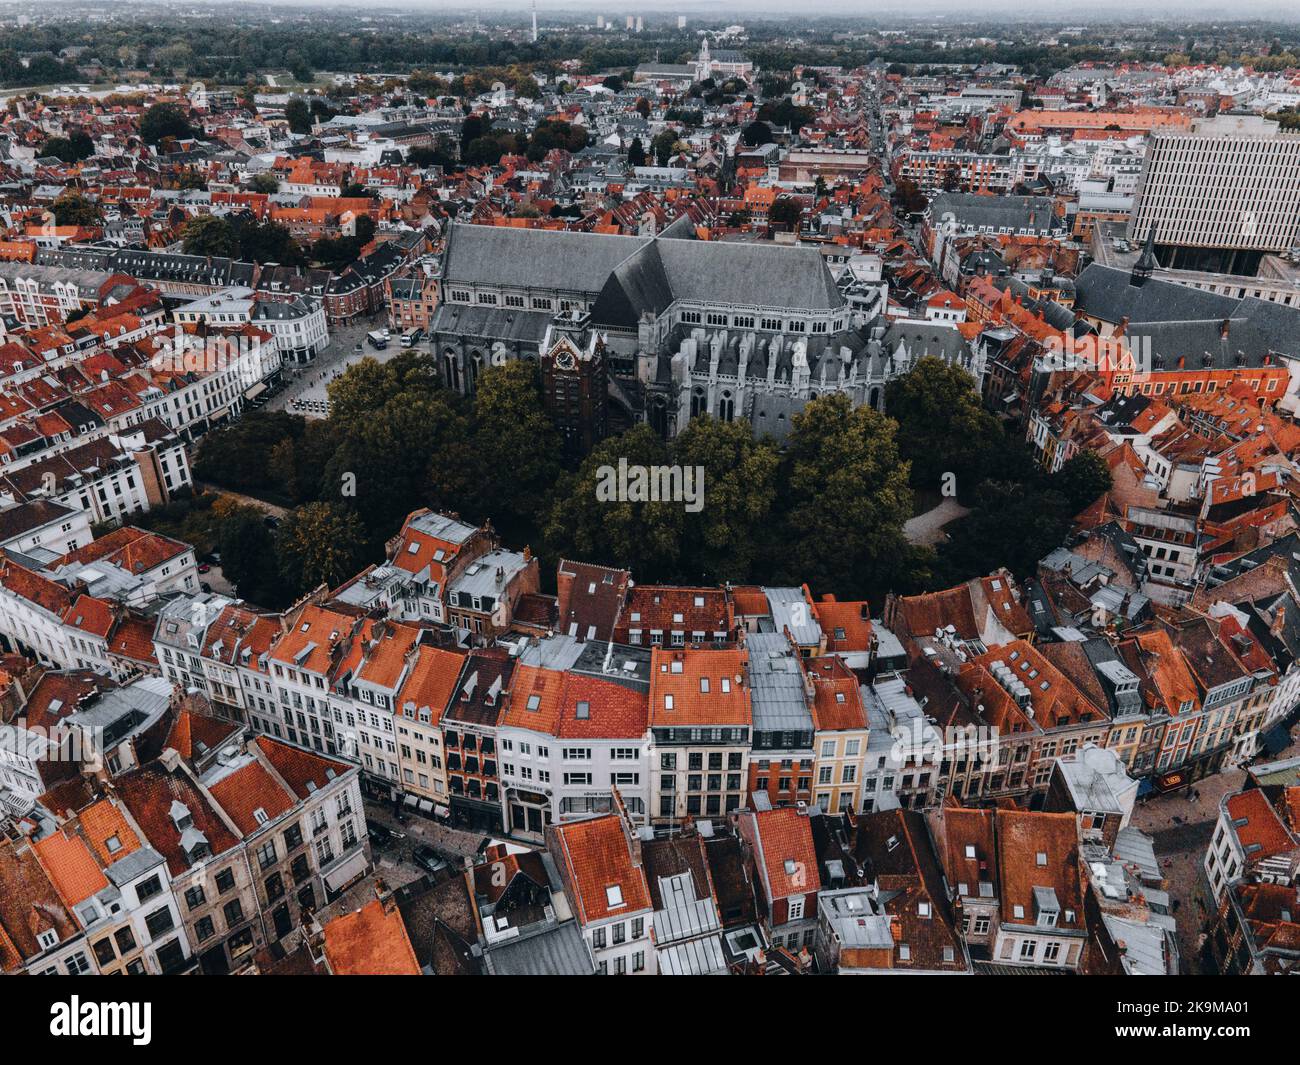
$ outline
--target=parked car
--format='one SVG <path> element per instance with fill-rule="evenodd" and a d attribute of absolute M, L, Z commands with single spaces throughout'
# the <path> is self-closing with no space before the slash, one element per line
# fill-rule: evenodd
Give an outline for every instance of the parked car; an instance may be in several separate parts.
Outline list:
<path fill-rule="evenodd" d="M 373 847 L 380 848 L 387 847 L 402 835 L 381 824 L 373 824 L 368 826 L 368 836 Z"/>
<path fill-rule="evenodd" d="M 449 863 L 443 858 L 431 847 L 427 845 L 421 845 L 412 851 L 412 860 L 420 867 L 430 873 L 437 873 L 449 867 Z"/>
<path fill-rule="evenodd" d="M 211 567 L 207 562 L 200 562 L 197 567 L 197 571 L 201 574 L 205 574 L 210 571 Z"/>

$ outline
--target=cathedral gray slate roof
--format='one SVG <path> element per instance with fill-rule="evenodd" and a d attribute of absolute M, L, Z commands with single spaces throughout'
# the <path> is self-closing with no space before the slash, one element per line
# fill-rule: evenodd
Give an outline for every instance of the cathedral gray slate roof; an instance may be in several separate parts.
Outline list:
<path fill-rule="evenodd" d="M 598 295 L 591 313 L 596 324 L 633 329 L 645 311 L 660 315 L 675 299 L 686 299 L 720 305 L 759 306 L 776 310 L 823 311 L 839 309 L 844 301 L 817 248 L 677 239 L 681 230 L 657 238 L 457 224 L 451 228 L 443 269 L 444 286 L 460 283 L 524 288 L 548 285 Z"/>
<path fill-rule="evenodd" d="M 450 226 L 443 268 L 444 287 L 455 283 L 526 288 L 550 286 L 597 295 L 616 266 L 653 238 L 618 235 L 463 224 Z"/>
<path fill-rule="evenodd" d="M 429 333 L 435 337 L 450 334 L 490 341 L 495 340 L 541 343 L 552 320 L 551 313 L 485 306 L 470 306 L 443 302 L 439 304 L 430 320 Z"/>

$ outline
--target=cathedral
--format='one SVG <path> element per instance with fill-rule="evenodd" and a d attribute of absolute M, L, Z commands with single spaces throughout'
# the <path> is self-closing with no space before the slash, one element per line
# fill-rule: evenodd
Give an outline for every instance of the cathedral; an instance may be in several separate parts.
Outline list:
<path fill-rule="evenodd" d="M 747 81 L 751 79 L 754 69 L 753 63 L 741 52 L 732 50 L 721 50 L 711 53 L 707 37 L 702 39 L 700 51 L 694 64 L 696 71 L 696 80 L 701 81 L 712 78 L 720 82 L 732 77 L 740 77 Z"/>
<path fill-rule="evenodd" d="M 685 218 L 650 237 L 455 224 L 451 227 L 441 266 L 441 301 L 430 323 L 431 344 L 447 386 L 471 395 L 482 367 L 514 358 L 535 361 L 542 370 L 548 406 L 572 452 L 585 453 L 613 422 L 647 421 L 665 440 L 678 434 L 693 416 L 708 414 L 723 420 L 748 419 L 756 434 L 784 438 L 794 416 L 814 396 L 843 391 L 856 404 L 883 409 L 884 385 L 926 355 L 936 355 L 982 377 L 980 361 L 954 323 L 884 317 L 885 293 L 844 269 L 837 278 L 818 248 L 755 243 L 698 241 Z"/>

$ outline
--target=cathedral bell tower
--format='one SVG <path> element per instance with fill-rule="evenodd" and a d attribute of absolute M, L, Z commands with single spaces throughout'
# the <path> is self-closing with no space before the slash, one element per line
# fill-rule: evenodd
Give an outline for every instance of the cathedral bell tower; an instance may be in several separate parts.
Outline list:
<path fill-rule="evenodd" d="M 579 311 L 560 312 L 553 318 L 542 344 L 541 369 L 544 408 L 561 433 L 565 457 L 576 460 L 587 454 L 607 433 L 608 373 L 604 340 L 591 328 L 589 315 Z"/>

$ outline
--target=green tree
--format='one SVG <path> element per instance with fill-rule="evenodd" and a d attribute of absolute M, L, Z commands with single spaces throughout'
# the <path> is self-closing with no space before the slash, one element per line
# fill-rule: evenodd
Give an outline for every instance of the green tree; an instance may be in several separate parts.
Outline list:
<path fill-rule="evenodd" d="M 666 165 L 673 153 L 677 140 L 677 132 L 671 129 L 666 129 L 655 135 L 651 142 L 651 152 L 660 166 Z"/>
<path fill-rule="evenodd" d="M 216 526 L 216 547 L 221 554 L 223 575 L 235 586 L 241 598 L 268 609 L 281 609 L 291 601 L 294 589 L 288 587 L 277 565 L 275 538 L 266 525 L 264 512 L 257 507 L 242 505 L 227 509 Z"/>
<path fill-rule="evenodd" d="M 313 120 L 310 107 L 305 99 L 300 96 L 293 96 L 285 106 L 285 118 L 292 133 L 299 134 L 306 134 L 311 132 L 313 125 Z"/>
<path fill-rule="evenodd" d="M 271 172 L 264 172 L 254 176 L 249 184 L 250 190 L 257 193 L 268 194 L 276 193 L 279 189 L 280 183 L 279 179 Z"/>
<path fill-rule="evenodd" d="M 912 494 L 908 483 L 909 467 L 898 451 L 895 422 L 869 407 L 852 408 L 848 396 L 837 394 L 814 399 L 794 418 L 782 465 L 780 492 L 786 506 L 778 539 L 780 557 L 774 569 L 787 581 L 846 596 L 867 596 L 888 587 L 894 568 L 907 551 L 902 530 L 912 511 Z"/>
<path fill-rule="evenodd" d="M 200 172 L 193 167 L 184 167 L 177 177 L 177 188 L 184 190 L 206 189 L 207 185 L 207 180 Z"/>
<path fill-rule="evenodd" d="M 236 422 L 208 433 L 201 439 L 194 461 L 195 478 L 236 491 L 292 503 L 295 498 L 277 478 L 266 460 L 284 440 L 299 441 L 309 432 L 307 421 L 300 416 L 276 411 L 253 411 L 245 414 Z M 310 428 L 325 424 L 313 422 Z"/>
<path fill-rule="evenodd" d="M 523 541 L 542 521 L 560 470 L 561 440 L 543 406 L 539 373 L 534 363 L 518 360 L 485 369 L 478 377 L 474 402 L 474 452 L 479 484 L 477 512 L 491 518 L 507 540 Z"/>
<path fill-rule="evenodd" d="M 182 244 L 184 252 L 190 255 L 228 257 L 236 255 L 239 249 L 237 239 L 232 226 L 226 219 L 212 215 L 199 215 L 188 220 L 182 228 Z"/>
<path fill-rule="evenodd" d="M 1096 451 L 1088 450 L 1077 454 L 1065 462 L 1059 471 L 1051 478 L 1052 486 L 1064 496 L 1072 512 L 1077 513 L 1084 510 L 1112 488 L 1112 475 L 1106 462 Z"/>
<path fill-rule="evenodd" d="M 42 148 L 42 154 L 55 157 L 67 163 L 76 162 L 90 157 L 94 152 L 93 140 L 83 131 L 78 128 L 65 137 L 50 137 Z"/>
<path fill-rule="evenodd" d="M 681 502 L 647 502 L 628 498 L 604 499 L 598 489 L 619 466 L 620 458 L 635 466 L 663 466 L 671 463 L 668 448 L 647 424 L 641 423 L 621 435 L 608 438 L 596 446 L 575 474 L 566 476 L 559 487 L 545 527 L 546 554 L 550 561 L 562 557 L 629 566 L 641 581 L 678 579 L 685 511 Z"/>
<path fill-rule="evenodd" d="M 323 471 L 319 498 L 354 505 L 376 545 L 383 542 L 406 514 L 419 506 L 436 504 L 446 510 L 461 510 L 466 500 L 467 482 L 477 468 L 467 442 L 472 434 L 460 397 L 441 387 L 431 355 L 409 348 L 382 365 L 370 358 L 360 360 L 329 386 L 332 426 L 338 441 Z"/>
<path fill-rule="evenodd" d="M 172 103 L 158 103 L 147 109 L 140 119 L 140 134 L 147 144 L 156 145 L 166 138 L 186 139 L 195 136 L 195 131 L 189 121 L 187 114 L 179 105 Z"/>
<path fill-rule="evenodd" d="M 976 506 L 972 514 L 948 526 L 945 530 L 950 540 L 940 548 L 936 570 L 940 587 L 992 572 L 1003 565 L 1017 575 L 1032 575 L 1036 570 L 1038 561 L 1059 546 L 1068 528 L 1070 509 L 1063 494 L 1026 482 L 999 479 L 981 481 L 972 500 Z"/>
<path fill-rule="evenodd" d="M 640 137 L 635 137 L 629 147 L 627 158 L 629 167 L 637 167 L 644 166 L 646 162 L 646 153 Z"/>
<path fill-rule="evenodd" d="M 899 423 L 898 440 L 901 455 L 911 463 L 913 486 L 941 492 L 951 485 L 959 494 L 972 490 L 981 478 L 1001 461 L 1006 437 L 997 419 L 982 407 L 974 378 L 964 369 L 935 356 L 924 356 L 906 373 L 890 381 L 885 388 L 885 410 Z"/>
<path fill-rule="evenodd" d="M 907 213 L 919 213 L 925 210 L 928 201 L 914 181 L 908 178 L 901 178 L 897 181 L 892 197 L 892 201 L 895 207 Z"/>
<path fill-rule="evenodd" d="M 780 197 L 772 205 L 768 213 L 769 226 L 793 229 L 798 227 L 803 212 L 800 204 L 790 197 Z"/>
<path fill-rule="evenodd" d="M 275 543 L 281 575 L 299 594 L 324 583 L 332 588 L 354 575 L 364 562 L 367 538 L 364 526 L 354 511 L 338 503 L 319 502 L 307 504 L 290 512 L 282 522 Z"/>
<path fill-rule="evenodd" d="M 697 467 L 703 469 L 703 507 L 697 511 L 686 509 L 683 520 L 683 566 L 689 578 L 711 582 L 751 580 L 765 545 L 765 534 L 770 528 L 777 499 L 778 448 L 771 439 L 756 441 L 748 420 L 726 422 L 707 416 L 693 418 L 672 443 L 673 462 L 682 468 Z"/>
<path fill-rule="evenodd" d="M 102 211 L 99 205 L 78 192 L 65 191 L 55 201 L 52 208 L 56 223 L 60 226 L 96 226 L 102 222 Z"/>

